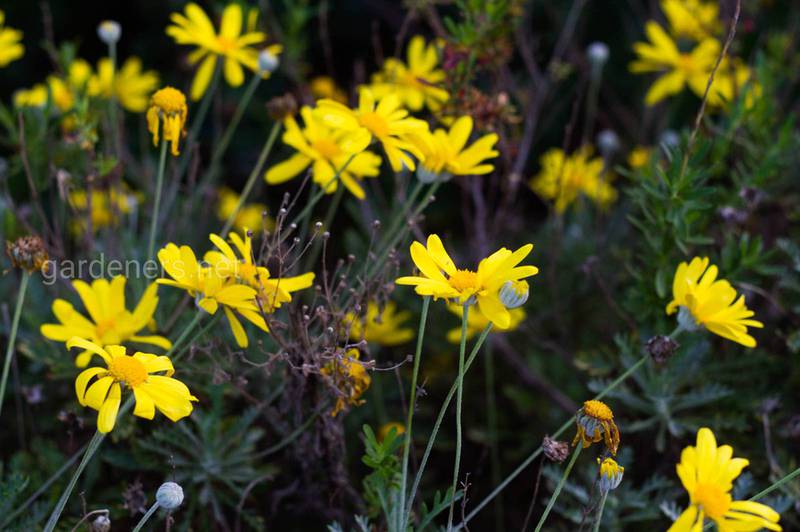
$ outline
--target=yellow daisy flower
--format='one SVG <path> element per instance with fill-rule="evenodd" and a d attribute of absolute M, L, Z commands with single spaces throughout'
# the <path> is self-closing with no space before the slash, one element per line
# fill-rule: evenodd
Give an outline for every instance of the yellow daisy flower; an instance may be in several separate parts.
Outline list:
<path fill-rule="evenodd" d="M 315 100 L 324 99 L 330 99 L 345 104 L 347 103 L 347 94 L 340 88 L 339 88 L 334 79 L 329 76 L 315 76 L 309 83 L 309 90 L 314 98 Z"/>
<path fill-rule="evenodd" d="M 390 301 L 382 306 L 375 302 L 370 301 L 367 305 L 366 315 L 360 315 L 351 311 L 346 313 L 342 323 L 345 331 L 352 341 L 362 341 L 383 346 L 394 346 L 406 343 L 415 337 L 415 330 L 402 326 L 412 315 L 408 311 L 397 312 L 397 307 L 395 303 Z"/>
<path fill-rule="evenodd" d="M 139 333 L 152 322 L 159 300 L 157 296 L 157 284 L 153 283 L 148 286 L 132 313 L 126 308 L 125 291 L 126 277 L 117 275 L 110 282 L 104 279 L 97 279 L 90 285 L 79 279 L 71 283 L 89 315 L 89 319 L 76 310 L 71 303 L 63 299 L 56 299 L 52 305 L 52 311 L 59 323 L 43 324 L 40 328 L 41 334 L 48 339 L 64 342 L 75 336 L 87 339 L 102 346 L 123 344 L 129 342 L 136 342 L 154 345 L 166 350 L 173 346 L 168 339 L 159 335 L 140 335 Z M 77 356 L 75 363 L 79 367 L 86 367 L 91 357 L 91 352 L 85 351 Z"/>
<path fill-rule="evenodd" d="M 604 441 L 607 449 L 612 455 L 616 455 L 620 441 L 620 432 L 615 422 L 612 410 L 602 401 L 590 400 L 585 402 L 576 415 L 577 433 L 571 445 L 575 446 L 578 442 L 582 443 L 583 448 L 587 448 L 593 443 Z"/>
<path fill-rule="evenodd" d="M 244 204 L 236 215 L 233 222 L 233 227 L 240 231 L 245 231 L 249 228 L 253 228 L 254 230 L 265 229 L 269 230 L 273 228 L 275 223 L 271 217 L 263 215 L 267 212 L 266 204 L 255 202 Z M 220 221 L 227 221 L 228 217 L 233 213 L 240 199 L 240 195 L 226 187 L 221 187 L 218 192 L 218 198 L 216 214 Z"/>
<path fill-rule="evenodd" d="M 667 532 L 694 532 L 703 529 L 706 517 L 710 518 L 721 532 L 767 529 L 777 531 L 783 530 L 779 524 L 780 515 L 768 506 L 754 501 L 734 501 L 730 493 L 733 487 L 733 482 L 749 464 L 749 460 L 742 458 L 732 458 L 733 450 L 729 445 L 718 446 L 713 432 L 707 428 L 701 428 L 697 434 L 696 446 L 685 447 L 681 455 L 681 460 L 677 467 L 677 473 L 690 498 L 690 505 L 672 525 Z"/>
<path fill-rule="evenodd" d="M 405 433 L 405 425 L 402 423 L 394 421 L 383 424 L 379 429 L 376 435 L 377 441 L 382 442 L 387 437 L 392 429 L 395 429 L 397 437 Z"/>
<path fill-rule="evenodd" d="M 427 240 L 427 247 L 416 241 L 412 244 L 410 250 L 412 259 L 422 275 L 401 277 L 395 280 L 396 284 L 415 286 L 416 294 L 452 300 L 460 305 L 477 303 L 477 309 L 487 319 L 501 328 L 508 328 L 511 323 L 511 314 L 499 297 L 499 291 L 507 281 L 515 281 L 538 274 L 538 268 L 529 265 L 517 266 L 532 250 L 533 244 L 525 245 L 513 252 L 504 247 L 480 261 L 477 270 L 458 269 L 448 254 L 438 236 L 432 233 Z"/>
<path fill-rule="evenodd" d="M 746 307 L 744 296 L 740 296 L 727 280 L 717 279 L 718 269 L 715 265 L 709 265 L 709 258 L 694 257 L 690 263 L 682 262 L 677 268 L 673 282 L 673 300 L 666 306 L 666 312 L 669 316 L 679 310 L 678 320 L 680 324 L 689 330 L 704 327 L 713 333 L 747 347 L 756 347 L 756 340 L 748 334 L 747 327 L 763 328 L 763 324 L 753 319 L 754 313 Z"/>
<path fill-rule="evenodd" d="M 719 3 L 712 1 L 706 2 L 699 0 L 661 0 L 661 7 L 669 23 L 671 34 L 678 38 L 684 37 L 700 41 L 707 37 L 718 36 L 722 27 L 719 17 Z"/>
<path fill-rule="evenodd" d="M 89 95 L 108 99 L 113 96 L 117 99 L 122 107 L 132 112 L 144 112 L 148 105 L 148 98 L 158 85 L 159 79 L 157 72 L 151 70 L 147 71 L 142 71 L 142 61 L 137 57 L 130 57 L 115 72 L 110 58 L 103 58 L 98 62 L 97 73 L 89 79 Z"/>
<path fill-rule="evenodd" d="M 249 286 L 235 283 L 235 279 L 229 275 L 222 274 L 213 267 L 202 266 L 197 260 L 193 250 L 187 246 L 178 246 L 172 243 L 159 250 L 157 256 L 165 272 L 173 279 L 158 279 L 157 283 L 186 290 L 195 299 L 198 306 L 209 314 L 214 315 L 221 305 L 238 345 L 243 348 L 248 347 L 249 343 L 247 335 L 236 314 L 240 315 L 265 332 L 269 332 L 265 321 L 256 303 L 256 290 Z"/>
<path fill-rule="evenodd" d="M 439 110 L 449 97 L 448 92 L 440 87 L 445 78 L 445 72 L 439 68 L 439 54 L 435 43 L 426 44 L 422 36 L 417 35 L 410 40 L 407 50 L 407 64 L 396 58 L 388 58 L 384 62 L 381 70 L 373 75 L 370 87 L 374 93 L 375 97 L 379 99 L 389 94 L 396 94 L 401 104 L 412 111 L 420 111 L 425 105 L 432 111 Z"/>
<path fill-rule="evenodd" d="M 602 158 L 593 156 L 593 151 L 591 147 L 585 146 L 568 156 L 562 149 L 555 148 L 548 150 L 540 159 L 541 171 L 529 181 L 530 188 L 540 196 L 545 199 L 553 200 L 556 212 L 560 214 L 582 194 L 586 196 L 601 207 L 605 207 L 616 200 L 617 192 L 608 182 L 609 176 L 607 172 L 604 177 L 604 163 Z"/>
<path fill-rule="evenodd" d="M 379 156 L 369 151 L 363 151 L 369 141 L 369 134 L 365 131 L 360 131 L 361 140 L 353 141 L 354 137 L 341 130 L 334 129 L 326 125 L 308 106 L 304 106 L 300 111 L 304 124 L 301 129 L 294 117 L 289 117 L 284 121 L 285 131 L 282 137 L 283 142 L 298 151 L 292 157 L 268 169 L 264 177 L 268 184 L 280 184 L 299 175 L 311 165 L 313 181 L 325 189 L 326 193 L 333 193 L 338 187 L 340 181 L 357 199 L 365 199 L 365 193 L 360 183 L 365 178 L 378 176 L 381 160 Z M 333 179 L 339 170 L 339 179 Z"/>
<path fill-rule="evenodd" d="M 359 361 L 360 355 L 358 349 L 348 349 L 342 358 L 336 358 L 321 369 L 321 374 L 332 379 L 334 384 L 339 391 L 334 407 L 331 412 L 331 416 L 335 417 L 347 406 L 358 406 L 366 402 L 361 397 L 371 384 L 371 378 L 363 364 Z"/>
<path fill-rule="evenodd" d="M 427 123 L 409 116 L 407 111 L 401 108 L 401 102 L 397 94 L 389 94 L 377 100 L 372 91 L 366 87 L 361 87 L 359 91 L 359 103 L 357 109 L 352 109 L 338 102 L 328 99 L 319 100 L 316 112 L 323 122 L 332 128 L 346 133 L 343 148 L 350 152 L 360 152 L 365 148 L 373 137 L 381 143 L 393 170 L 398 173 L 403 167 L 413 171 L 416 166 L 411 154 L 418 159 L 422 159 L 422 154 L 411 138 L 413 134 L 422 135 L 428 128 Z"/>
<path fill-rule="evenodd" d="M 132 390 L 135 398 L 134 415 L 147 419 L 154 419 L 156 409 L 172 421 L 175 422 L 191 414 L 193 407 L 192 402 L 198 400 L 183 383 L 172 377 L 174 369 L 169 357 L 139 352 L 129 356 L 125 347 L 117 345 L 108 345 L 106 349 L 88 340 L 75 336 L 67 341 L 67 348 L 79 347 L 84 349 L 84 353 L 95 354 L 104 359 L 107 368 L 95 367 L 86 369 L 77 376 L 75 383 L 75 390 L 79 403 L 83 406 L 88 406 L 98 411 L 97 428 L 100 433 L 108 433 L 114 428 L 121 401 L 123 384 Z"/>
<path fill-rule="evenodd" d="M 48 87 L 44 83 L 39 83 L 27 89 L 19 89 L 13 93 L 13 100 L 14 106 L 18 108 L 29 107 L 44 107 L 48 101 L 49 95 Z"/>
<path fill-rule="evenodd" d="M 152 134 L 154 147 L 159 145 L 159 129 L 165 142 L 171 142 L 171 151 L 174 156 L 179 156 L 178 145 L 180 140 L 185 134 L 185 127 L 188 111 L 185 97 L 182 92 L 174 88 L 167 86 L 152 94 L 146 115 L 148 130 Z"/>
<path fill-rule="evenodd" d="M 134 212 L 141 201 L 141 194 L 130 193 L 127 189 L 115 187 L 107 190 L 93 188 L 91 192 L 91 210 L 92 230 L 96 231 L 108 227 L 115 227 L 119 222 L 119 215 L 126 215 Z M 77 234 L 86 229 L 86 215 L 89 208 L 89 196 L 84 188 L 69 192 L 68 197 L 69 204 L 82 215 L 76 219 L 71 229 Z"/>
<path fill-rule="evenodd" d="M 661 76 L 655 81 L 646 94 L 645 101 L 646 105 L 654 105 L 669 96 L 681 92 L 687 85 L 699 97 L 703 97 L 712 70 L 721 50 L 720 42 L 716 39 L 709 37 L 701 41 L 689 52 L 682 52 L 672 37 L 668 35 L 660 25 L 653 21 L 647 21 L 645 29 L 649 42 L 636 42 L 633 47 L 638 59 L 629 65 L 629 70 L 634 73 L 662 72 Z M 709 95 L 709 105 L 718 105 L 722 102 L 721 97 L 717 92 L 722 84 L 716 78 Z"/>
<path fill-rule="evenodd" d="M 489 321 L 483 313 L 469 312 L 467 316 L 467 323 L 466 338 L 470 339 L 484 330 L 489 323 Z M 494 332 L 508 332 L 516 329 L 526 316 L 525 311 L 521 308 L 508 309 L 510 318 L 508 327 L 503 327 L 495 326 Z M 461 334 L 461 327 L 459 326 L 452 329 L 447 332 L 447 340 L 452 343 L 457 344 L 460 342 Z M 454 304 L 448 304 L 447 309 L 460 318 L 463 316 L 463 306 Z"/>
<path fill-rule="evenodd" d="M 188 56 L 190 64 L 199 64 L 189 95 L 192 100 L 198 100 L 206 91 L 213 75 L 218 60 L 224 60 L 224 76 L 229 85 L 233 87 L 239 87 L 244 81 L 243 66 L 254 72 L 258 72 L 258 50 L 252 46 L 262 44 L 268 38 L 264 32 L 254 31 L 257 11 L 252 10 L 246 28 L 243 32 L 243 11 L 239 4 L 232 3 L 226 6 L 222 15 L 219 33 L 217 33 L 211 21 L 201 7 L 192 2 L 185 6 L 184 14 L 174 13 L 170 16 L 173 24 L 167 27 L 166 33 L 174 39 L 177 44 L 192 45 L 197 48 Z M 265 49 L 277 58 L 283 47 L 277 45 L 272 45 Z M 260 73 L 265 79 L 270 74 L 265 71 Z"/>
<path fill-rule="evenodd" d="M 628 154 L 627 162 L 630 167 L 635 170 L 642 168 L 648 164 L 653 152 L 651 148 L 643 146 L 637 146 Z"/>
<path fill-rule="evenodd" d="M 495 158 L 500 154 L 494 147 L 499 138 L 494 132 L 481 137 L 467 147 L 467 143 L 472 132 L 474 122 L 470 116 L 463 116 L 454 122 L 448 131 L 439 128 L 432 132 L 425 131 L 417 137 L 421 141 L 417 143 L 423 155 L 417 174 L 423 182 L 431 182 L 437 180 L 446 180 L 455 175 L 481 175 L 490 173 L 494 170 L 494 166 L 484 161 Z"/>
<path fill-rule="evenodd" d="M 4 67 L 23 56 L 25 49 L 21 42 L 24 34 L 19 30 L 5 26 L 5 15 L 4 11 L 0 10 L 0 67 Z"/>

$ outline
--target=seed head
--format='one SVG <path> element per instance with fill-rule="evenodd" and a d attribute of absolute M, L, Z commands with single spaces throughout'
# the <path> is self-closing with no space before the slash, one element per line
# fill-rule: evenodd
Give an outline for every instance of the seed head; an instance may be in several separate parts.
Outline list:
<path fill-rule="evenodd" d="M 43 240 L 37 236 L 27 236 L 18 238 L 15 242 L 6 241 L 6 251 L 14 267 L 26 270 L 29 274 L 37 271 L 46 272 L 48 268 L 48 264 L 49 256 L 45 248 Z"/>

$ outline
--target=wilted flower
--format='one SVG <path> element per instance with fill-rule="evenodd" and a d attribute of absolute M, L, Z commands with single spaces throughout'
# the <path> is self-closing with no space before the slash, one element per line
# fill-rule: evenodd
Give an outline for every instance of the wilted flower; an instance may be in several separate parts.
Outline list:
<path fill-rule="evenodd" d="M 182 503 L 184 499 L 184 493 L 182 487 L 178 484 L 174 482 L 164 482 L 158 489 L 156 495 L 156 501 L 160 507 L 169 510 L 177 509 Z"/>
<path fill-rule="evenodd" d="M 117 345 L 107 346 L 107 350 L 94 343 L 76 336 L 67 341 L 67 348 L 79 347 L 92 354 L 99 355 L 105 362 L 108 368 L 94 367 L 85 370 L 79 374 L 75 382 L 75 390 L 80 404 L 98 410 L 97 428 L 100 433 L 109 433 L 114 427 L 121 402 L 122 387 L 123 383 L 133 391 L 136 401 L 133 415 L 153 420 L 156 408 L 174 423 L 193 411 L 192 401 L 198 401 L 183 383 L 173 378 L 174 369 L 169 357 L 137 352 L 132 355 L 128 355 L 125 348 Z"/>
<path fill-rule="evenodd" d="M 620 440 L 620 431 L 615 423 L 612 410 L 604 403 L 598 400 L 590 400 L 585 402 L 576 415 L 577 433 L 572 443 L 573 447 L 580 441 L 583 447 L 587 448 L 593 443 L 604 441 L 607 448 L 612 455 L 616 455 Z"/>
<path fill-rule="evenodd" d="M 52 305 L 52 312 L 60 323 L 56 324 L 43 324 L 40 329 L 41 334 L 48 339 L 65 342 L 76 336 L 84 338 L 101 346 L 117 345 L 129 342 L 151 344 L 168 350 L 173 344 L 166 338 L 159 335 L 140 335 L 139 333 L 152 322 L 159 300 L 157 296 L 157 283 L 152 283 L 147 287 L 135 309 L 131 312 L 126 307 L 125 288 L 126 278 L 120 275 L 113 278 L 110 282 L 104 279 L 97 279 L 90 285 L 80 280 L 73 281 L 72 285 L 79 296 L 89 314 L 89 319 L 76 310 L 70 302 L 57 298 Z M 91 359 L 91 351 L 85 351 L 77 356 L 75 363 L 77 367 L 85 367 Z"/>
<path fill-rule="evenodd" d="M 694 257 L 690 263 L 682 262 L 677 268 L 673 283 L 673 300 L 666 306 L 666 311 L 669 316 L 679 310 L 679 323 L 688 330 L 704 327 L 713 333 L 748 347 L 756 347 L 756 341 L 748 332 L 747 327 L 761 328 L 764 324 L 753 319 L 754 313 L 746 307 L 744 296 L 740 296 L 727 280 L 717 279 L 718 269 L 715 265 L 710 265 L 708 258 Z"/>
<path fill-rule="evenodd" d="M 341 358 L 336 358 L 321 369 L 321 374 L 331 378 L 339 393 L 334 407 L 330 414 L 334 417 L 348 405 L 357 406 L 365 402 L 361 397 L 371 383 L 371 378 L 363 364 L 359 361 L 360 355 L 358 349 L 348 349 Z"/>
<path fill-rule="evenodd" d="M 410 248 L 411 257 L 422 276 L 408 276 L 395 279 L 397 284 L 415 286 L 416 294 L 451 300 L 461 305 L 477 303 L 478 311 L 500 328 L 508 328 L 511 323 L 511 314 L 499 299 L 499 291 L 506 281 L 515 281 L 538 274 L 538 268 L 529 265 L 517 266 L 532 250 L 533 244 L 527 244 L 514 251 L 502 248 L 488 257 L 480 261 L 477 270 L 458 269 L 444 247 L 438 235 L 433 234 L 428 237 L 427 246 L 415 241 Z"/>
<path fill-rule="evenodd" d="M 25 236 L 18 238 L 15 242 L 6 241 L 6 252 L 10 259 L 13 266 L 25 270 L 30 273 L 37 271 L 47 272 L 49 256 L 45 248 L 43 240 L 37 236 Z"/>
<path fill-rule="evenodd" d="M 156 147 L 159 142 L 159 130 L 165 142 L 171 142 L 171 151 L 174 156 L 179 155 L 178 147 L 180 139 L 185 135 L 185 124 L 187 119 L 188 111 L 185 97 L 181 91 L 171 87 L 165 87 L 152 95 L 146 117 L 148 128 L 153 137 L 153 143 Z"/>
<path fill-rule="evenodd" d="M 609 457 L 602 459 L 598 458 L 597 461 L 600 467 L 599 476 L 599 484 L 600 490 L 604 493 L 616 489 L 620 484 L 623 478 L 625 468 L 619 465 L 614 459 Z"/>
<path fill-rule="evenodd" d="M 554 462 L 560 463 L 564 461 L 569 454 L 569 444 L 566 442 L 553 439 L 546 435 L 543 440 L 542 447 L 543 452 L 546 458 Z"/>
<path fill-rule="evenodd" d="M 120 24 L 113 20 L 104 20 L 97 26 L 97 34 L 101 41 L 108 45 L 115 44 L 120 40 L 122 31 Z"/>
<path fill-rule="evenodd" d="M 677 467 L 677 474 L 690 497 L 690 505 L 673 524 L 667 532 L 692 532 L 702 530 L 706 516 L 715 522 L 719 531 L 748 530 L 758 530 L 762 528 L 778 531 L 783 530 L 779 524 L 780 515 L 768 506 L 754 501 L 734 501 L 731 495 L 734 481 L 750 462 L 745 458 L 732 458 L 733 450 L 729 445 L 718 446 L 712 430 L 702 427 L 698 432 L 696 446 L 685 447 L 681 455 L 681 460 Z"/>

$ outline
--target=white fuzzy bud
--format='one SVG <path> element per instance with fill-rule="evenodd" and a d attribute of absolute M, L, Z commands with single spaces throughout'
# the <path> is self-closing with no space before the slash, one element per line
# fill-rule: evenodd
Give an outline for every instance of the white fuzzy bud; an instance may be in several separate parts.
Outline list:
<path fill-rule="evenodd" d="M 445 172 L 436 172 L 428 168 L 423 165 L 419 165 L 417 168 L 416 175 L 418 180 L 423 183 L 428 184 L 436 182 L 444 182 L 448 181 L 452 178 L 452 174 Z"/>
<path fill-rule="evenodd" d="M 529 284 L 525 281 L 506 281 L 501 288 L 499 292 L 499 297 L 504 306 L 508 309 L 512 309 L 517 308 L 525 304 L 529 296 Z"/>
<path fill-rule="evenodd" d="M 609 48 L 605 43 L 597 41 L 592 43 L 588 46 L 586 51 L 589 62 L 592 64 L 593 68 L 598 68 L 602 69 L 609 57 Z"/>
<path fill-rule="evenodd" d="M 97 26 L 97 32 L 99 39 L 108 45 L 117 43 L 120 40 L 122 31 L 119 23 L 112 20 L 104 20 Z"/>
<path fill-rule="evenodd" d="M 620 146 L 619 138 L 613 130 L 607 129 L 603 129 L 597 136 L 596 142 L 599 150 L 603 157 L 607 159 L 617 152 Z"/>
<path fill-rule="evenodd" d="M 278 57 L 272 53 L 268 49 L 264 49 L 259 53 L 258 58 L 258 68 L 261 73 L 273 73 L 278 67 L 280 63 Z"/>
<path fill-rule="evenodd" d="M 182 503 L 184 498 L 184 492 L 179 484 L 172 482 L 164 482 L 158 489 L 156 495 L 156 500 L 160 507 L 169 510 L 177 509 Z"/>

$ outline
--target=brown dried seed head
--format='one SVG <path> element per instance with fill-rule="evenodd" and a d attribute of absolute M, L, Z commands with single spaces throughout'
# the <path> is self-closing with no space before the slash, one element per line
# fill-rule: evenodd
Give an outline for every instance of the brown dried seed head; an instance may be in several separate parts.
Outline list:
<path fill-rule="evenodd" d="M 548 436 L 545 436 L 542 445 L 544 455 L 551 461 L 559 463 L 563 462 L 569 456 L 569 444 L 566 442 L 553 439 Z"/>
<path fill-rule="evenodd" d="M 268 101 L 266 105 L 268 114 L 274 121 L 282 121 L 296 113 L 297 109 L 297 103 L 293 95 L 289 93 L 287 93 L 282 96 L 275 97 Z"/>
<path fill-rule="evenodd" d="M 645 347 L 647 352 L 657 364 L 663 364 L 672 356 L 679 346 L 678 342 L 668 336 L 656 335 L 648 340 Z"/>
<path fill-rule="evenodd" d="M 49 256 L 45 248 L 44 243 L 40 237 L 36 236 L 27 236 L 18 238 L 15 242 L 6 241 L 6 251 L 14 267 L 23 269 L 31 273 L 37 271 L 47 272 Z"/>

